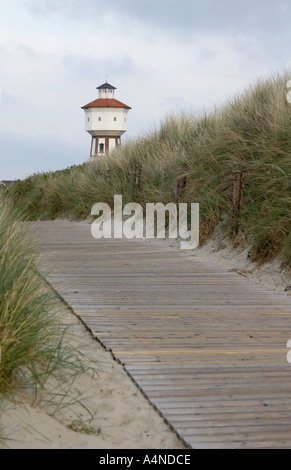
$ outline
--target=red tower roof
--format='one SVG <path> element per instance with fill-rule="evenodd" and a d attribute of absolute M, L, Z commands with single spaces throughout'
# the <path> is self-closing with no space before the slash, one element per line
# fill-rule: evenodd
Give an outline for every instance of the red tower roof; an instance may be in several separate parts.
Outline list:
<path fill-rule="evenodd" d="M 82 107 L 81 109 L 94 108 L 102 108 L 106 107 L 113 108 L 121 108 L 132 109 L 132 108 L 121 102 L 115 99 L 105 98 L 100 98 Z"/>

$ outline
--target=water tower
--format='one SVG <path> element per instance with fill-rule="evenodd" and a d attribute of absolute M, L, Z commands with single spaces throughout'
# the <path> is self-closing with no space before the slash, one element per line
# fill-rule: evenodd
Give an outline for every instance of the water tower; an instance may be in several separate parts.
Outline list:
<path fill-rule="evenodd" d="M 128 121 L 128 113 L 131 108 L 125 104 L 115 99 L 115 87 L 106 82 L 97 88 L 99 93 L 98 99 L 82 107 L 85 112 L 85 129 L 92 137 L 90 155 L 91 159 L 110 152 L 121 143 L 121 136 L 127 131 Z"/>

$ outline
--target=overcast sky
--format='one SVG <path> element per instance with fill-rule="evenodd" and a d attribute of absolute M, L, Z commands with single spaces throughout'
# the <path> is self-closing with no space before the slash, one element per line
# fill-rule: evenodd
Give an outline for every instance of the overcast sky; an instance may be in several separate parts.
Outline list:
<path fill-rule="evenodd" d="M 99 97 L 96 87 L 105 82 L 108 73 L 108 82 L 117 88 L 115 97 L 133 108 L 129 113 L 129 129 L 122 139 L 134 139 L 152 129 L 171 112 L 189 111 L 199 113 L 221 103 L 244 89 L 257 78 L 290 69 L 291 43 L 291 0 L 46 0 L 0 0 L 0 179 L 22 178 L 33 173 L 64 168 L 86 161 L 89 157 L 90 137 L 84 130 L 84 112 L 80 107 Z"/>

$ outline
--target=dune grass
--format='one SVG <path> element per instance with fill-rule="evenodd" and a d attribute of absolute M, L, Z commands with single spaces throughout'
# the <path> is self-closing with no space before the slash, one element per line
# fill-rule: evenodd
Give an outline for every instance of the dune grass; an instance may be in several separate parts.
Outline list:
<path fill-rule="evenodd" d="M 30 241 L 29 236 L 19 219 L 20 215 L 14 209 L 11 200 L 1 194 L 0 199 L 0 344 L 1 350 L 0 373 L 0 397 L 11 395 L 11 392 L 27 388 L 33 391 L 35 396 L 45 385 L 47 380 L 57 374 L 63 375 L 65 380 L 71 378 L 82 370 L 81 359 L 77 351 L 63 344 L 63 338 L 69 326 L 62 323 L 61 315 L 63 307 L 51 289 L 44 281 L 37 271 L 37 255 Z"/>
<path fill-rule="evenodd" d="M 286 85 L 291 73 L 287 72 L 260 80 L 238 96 L 230 100 L 223 106 L 199 117 L 184 113 L 167 117 L 159 128 L 133 142 L 129 142 L 109 155 L 99 158 L 95 162 L 69 168 L 63 171 L 34 175 L 10 189 L 16 205 L 25 209 L 30 220 L 63 217 L 76 220 L 88 217 L 93 204 L 100 202 L 112 203 L 114 194 L 122 194 L 124 203 L 134 201 L 143 205 L 147 202 L 174 202 L 174 183 L 179 176 L 186 176 L 187 183 L 183 196 L 183 202 L 200 202 L 200 243 L 204 243 L 219 224 L 227 239 L 230 233 L 233 187 L 233 173 L 240 170 L 243 174 L 243 187 L 239 231 L 233 243 L 250 245 L 251 259 L 261 262 L 280 257 L 284 266 L 290 266 L 291 255 L 291 106 L 286 99 Z M 135 184 L 135 171 L 137 163 L 142 166 L 141 180 L 138 188 Z"/>

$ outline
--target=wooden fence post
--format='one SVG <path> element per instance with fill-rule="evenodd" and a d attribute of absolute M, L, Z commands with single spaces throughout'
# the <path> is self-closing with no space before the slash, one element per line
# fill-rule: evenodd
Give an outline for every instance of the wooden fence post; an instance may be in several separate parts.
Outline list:
<path fill-rule="evenodd" d="M 181 200 L 181 198 L 186 187 L 187 180 L 187 176 L 185 174 L 180 176 L 175 180 L 174 191 L 175 202 L 177 206 L 178 206 Z M 182 170 L 185 172 L 189 171 L 188 170 L 188 166 L 185 162 L 182 166 Z"/>
<path fill-rule="evenodd" d="M 233 203 L 233 210 L 232 215 L 231 234 L 235 236 L 238 232 L 239 215 L 240 211 L 241 201 L 242 177 L 242 172 L 235 172 L 234 175 L 234 182 Z"/>
<path fill-rule="evenodd" d="M 140 163 L 136 163 L 134 179 L 134 185 L 135 189 L 139 189 L 141 181 L 142 165 Z"/>
<path fill-rule="evenodd" d="M 42 185 L 41 188 L 41 201 L 43 202 L 45 199 L 45 185 Z"/>
<path fill-rule="evenodd" d="M 178 206 L 181 200 L 181 197 L 186 186 L 186 176 L 179 176 L 175 181 L 174 193 L 175 197 L 175 202 L 177 206 Z"/>

